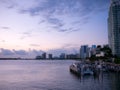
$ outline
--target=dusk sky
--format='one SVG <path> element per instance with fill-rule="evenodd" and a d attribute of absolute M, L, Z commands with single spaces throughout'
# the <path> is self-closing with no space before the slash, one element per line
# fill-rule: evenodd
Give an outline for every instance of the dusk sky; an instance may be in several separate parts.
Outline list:
<path fill-rule="evenodd" d="M 0 0 L 0 53 L 0 57 L 8 56 L 9 58 L 9 55 L 13 56 L 17 56 L 17 57 L 21 55 L 33 56 L 41 54 L 41 50 L 44 51 L 51 53 L 58 53 L 65 52 L 74 53 L 78 52 L 81 45 L 86 45 L 86 44 L 90 46 L 94 44 L 99 45 L 108 44 L 107 20 L 108 16 L 108 10 L 110 1 L 108 0 Z"/>

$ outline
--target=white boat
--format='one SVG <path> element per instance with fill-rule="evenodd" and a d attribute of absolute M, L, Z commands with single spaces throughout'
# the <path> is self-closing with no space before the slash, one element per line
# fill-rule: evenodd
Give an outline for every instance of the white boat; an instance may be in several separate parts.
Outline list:
<path fill-rule="evenodd" d="M 94 69 L 92 65 L 91 64 L 83 63 L 75 63 L 71 65 L 70 66 L 70 71 L 76 74 L 81 75 L 93 75 L 94 73 Z"/>

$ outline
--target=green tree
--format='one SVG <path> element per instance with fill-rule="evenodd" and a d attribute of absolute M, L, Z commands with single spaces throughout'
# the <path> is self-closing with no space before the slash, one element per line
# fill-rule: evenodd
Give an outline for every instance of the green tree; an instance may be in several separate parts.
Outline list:
<path fill-rule="evenodd" d="M 108 47 L 110 46 L 106 45 L 102 48 L 101 47 L 101 51 L 103 51 L 105 55 L 106 58 L 110 58 L 113 57 L 112 52 L 112 50 Z"/>
<path fill-rule="evenodd" d="M 120 58 L 115 58 L 114 63 L 119 64 L 120 64 Z"/>

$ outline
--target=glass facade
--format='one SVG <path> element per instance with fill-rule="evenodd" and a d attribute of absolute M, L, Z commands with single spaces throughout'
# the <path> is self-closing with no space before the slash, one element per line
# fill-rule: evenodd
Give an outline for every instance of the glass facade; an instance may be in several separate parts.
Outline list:
<path fill-rule="evenodd" d="M 108 25 L 108 35 L 109 45 L 112 50 L 113 55 L 116 55 L 120 57 L 120 0 L 111 0 L 111 4 L 109 10 Z"/>

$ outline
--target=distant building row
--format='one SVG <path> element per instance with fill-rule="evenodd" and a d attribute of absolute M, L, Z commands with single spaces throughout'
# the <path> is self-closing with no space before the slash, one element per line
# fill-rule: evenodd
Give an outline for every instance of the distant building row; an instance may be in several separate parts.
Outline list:
<path fill-rule="evenodd" d="M 92 47 L 88 47 L 88 45 L 82 45 L 80 49 L 80 57 L 81 59 L 90 58 L 92 56 L 101 57 L 99 56 L 104 56 L 104 52 L 103 52 L 100 50 L 101 46 L 100 47 L 95 45 L 92 45 Z"/>
<path fill-rule="evenodd" d="M 54 57 L 53 56 L 52 54 L 48 54 L 44 53 L 42 55 L 36 56 L 36 59 L 83 59 L 90 58 L 92 56 L 101 57 L 99 56 L 104 56 L 104 52 L 101 51 L 101 46 L 92 45 L 90 48 L 88 45 L 82 45 L 80 48 L 80 49 L 79 53 L 74 54 L 70 54 L 62 53 L 58 56 Z"/>
<path fill-rule="evenodd" d="M 40 57 L 40 55 L 35 57 L 37 58 L 35 59 L 53 59 L 53 55 L 52 54 L 48 54 L 48 58 L 47 57 L 46 53 L 43 53 Z"/>

